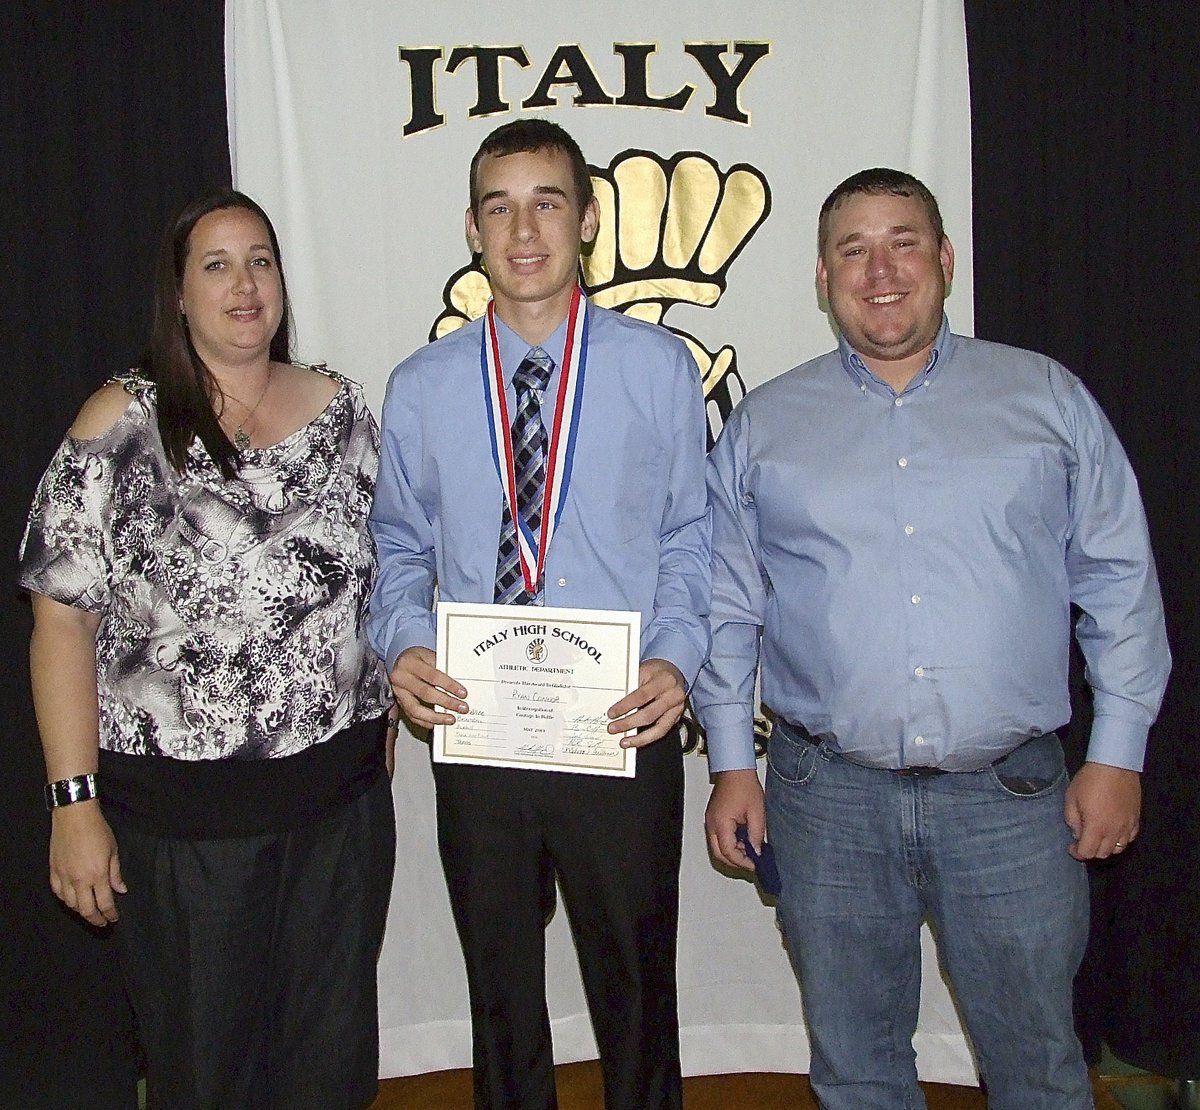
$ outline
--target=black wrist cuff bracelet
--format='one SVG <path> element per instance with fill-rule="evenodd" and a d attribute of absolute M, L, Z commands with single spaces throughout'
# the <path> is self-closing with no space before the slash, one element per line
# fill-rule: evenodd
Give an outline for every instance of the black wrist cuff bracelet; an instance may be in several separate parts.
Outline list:
<path fill-rule="evenodd" d="M 51 810 L 82 801 L 98 798 L 97 774 L 89 773 L 60 780 L 47 784 L 44 789 L 45 804 L 47 809 Z"/>

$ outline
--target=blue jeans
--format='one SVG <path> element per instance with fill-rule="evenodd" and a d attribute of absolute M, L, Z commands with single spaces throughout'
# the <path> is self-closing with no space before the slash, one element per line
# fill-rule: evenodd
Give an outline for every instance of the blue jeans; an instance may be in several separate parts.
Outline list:
<path fill-rule="evenodd" d="M 778 725 L 769 743 L 766 800 L 768 830 L 784 881 L 778 916 L 799 977 L 812 1047 L 811 1082 L 824 1110 L 923 1108 L 912 1043 L 918 1016 L 921 963 L 919 931 L 924 916 L 932 922 L 944 971 L 951 978 L 993 1110 L 1085 1110 L 1092 1106 L 1089 1082 L 1072 1018 L 1072 982 L 1083 955 L 1089 925 L 1085 868 L 1066 853 L 1071 837 L 1062 814 L 1067 778 L 1057 735 L 1030 740 L 997 764 L 978 772 L 911 777 L 849 763 L 826 744 L 813 744 Z"/>

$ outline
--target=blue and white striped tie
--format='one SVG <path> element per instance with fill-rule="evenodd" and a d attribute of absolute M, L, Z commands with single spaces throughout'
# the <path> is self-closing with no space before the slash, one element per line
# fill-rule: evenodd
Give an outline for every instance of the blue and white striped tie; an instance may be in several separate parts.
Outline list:
<path fill-rule="evenodd" d="M 545 484 L 546 431 L 540 415 L 540 396 L 547 386 L 554 367 L 553 359 L 539 347 L 531 349 L 516 371 L 513 379 L 516 392 L 516 409 L 511 427 L 518 512 L 532 534 L 539 537 Z M 501 527 L 494 598 L 498 604 L 534 604 L 541 594 L 542 584 L 537 582 L 537 594 L 532 596 L 526 592 L 520 564 L 515 525 L 506 499 Z"/>

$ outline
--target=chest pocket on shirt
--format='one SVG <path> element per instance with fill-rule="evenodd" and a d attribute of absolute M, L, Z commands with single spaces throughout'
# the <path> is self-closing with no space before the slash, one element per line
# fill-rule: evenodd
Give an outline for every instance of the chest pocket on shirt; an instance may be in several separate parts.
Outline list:
<path fill-rule="evenodd" d="M 623 542 L 629 542 L 652 533 L 657 536 L 662 518 L 667 492 L 668 478 L 664 450 L 648 444 L 636 443 L 623 447 L 621 460 L 613 459 L 610 471 L 617 519 L 615 523 L 617 533 Z"/>
<path fill-rule="evenodd" d="M 945 490 L 944 495 L 936 497 L 932 523 L 944 533 L 955 546 L 961 545 L 961 557 L 986 561 L 1017 561 L 1026 559 L 1034 531 L 1046 532 L 1046 523 L 1043 519 L 1042 459 L 1037 455 L 1019 457 L 976 457 L 947 460 L 936 465 L 934 489 Z"/>

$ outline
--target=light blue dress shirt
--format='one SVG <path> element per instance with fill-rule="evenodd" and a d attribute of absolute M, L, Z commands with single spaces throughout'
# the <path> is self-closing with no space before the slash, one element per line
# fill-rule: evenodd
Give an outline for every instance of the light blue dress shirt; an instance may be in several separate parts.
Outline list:
<path fill-rule="evenodd" d="M 666 330 L 588 305 L 590 335 L 574 464 L 562 517 L 546 557 L 545 605 L 639 611 L 642 617 L 641 659 L 662 658 L 674 664 L 690 685 L 707 653 L 710 588 L 710 526 L 704 486 L 705 417 L 699 373 L 686 347 Z M 433 591 L 436 582 L 442 600 L 492 603 L 504 492 L 491 455 L 481 363 L 481 318 L 414 353 L 392 372 L 383 406 L 381 462 L 371 523 L 380 564 L 370 609 L 367 635 L 388 666 L 409 646 L 434 647 Z M 511 378 L 530 347 L 497 318 L 497 329 L 511 413 L 516 399 Z M 556 361 L 546 392 L 548 407 L 557 393 L 566 322 L 542 346 Z"/>
<path fill-rule="evenodd" d="M 753 390 L 734 411 L 708 461 L 714 556 L 711 656 L 691 695 L 707 735 L 711 771 L 753 767 L 752 710 L 761 639 L 762 701 L 776 713 L 828 741 L 848 759 L 875 768 L 930 766 L 957 772 L 978 769 L 1070 718 L 1067 678 L 1071 603 L 1083 610 L 1076 629 L 1096 707 L 1088 759 L 1140 770 L 1149 726 L 1156 716 L 1170 667 L 1160 595 L 1136 478 L 1110 424 L 1079 379 L 1046 356 L 951 334 L 944 320 L 927 367 L 898 397 L 846 344 Z"/>

